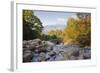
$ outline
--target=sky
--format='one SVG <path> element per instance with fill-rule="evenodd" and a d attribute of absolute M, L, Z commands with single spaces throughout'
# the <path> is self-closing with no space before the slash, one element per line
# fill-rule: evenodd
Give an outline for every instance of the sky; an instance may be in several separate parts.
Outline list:
<path fill-rule="evenodd" d="M 66 25 L 68 18 L 72 16 L 73 17 L 77 16 L 76 15 L 76 13 L 68 12 L 63 12 L 49 11 L 36 11 L 38 10 L 34 11 L 34 13 L 41 21 L 43 26 L 50 25 L 58 25 L 56 24 L 62 25 Z"/>

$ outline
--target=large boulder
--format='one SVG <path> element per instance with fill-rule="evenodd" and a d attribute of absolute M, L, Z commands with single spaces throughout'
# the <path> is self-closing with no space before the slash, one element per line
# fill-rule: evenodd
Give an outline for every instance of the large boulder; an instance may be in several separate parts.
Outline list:
<path fill-rule="evenodd" d="M 82 58 L 85 59 L 90 59 L 91 57 L 91 49 L 89 48 L 82 48 L 79 52 L 80 56 L 84 57 Z"/>
<path fill-rule="evenodd" d="M 67 45 L 69 46 L 65 45 L 63 48 L 63 52 L 62 52 L 65 60 L 66 59 L 67 60 L 74 59 L 76 58 L 73 58 L 74 55 L 76 57 L 79 56 L 79 52 L 80 48 L 79 47 L 75 47 L 71 45 Z M 73 57 L 71 57 L 71 56 L 72 56 Z"/>
<path fill-rule="evenodd" d="M 35 40 L 23 41 L 23 50 L 28 50 L 35 51 L 33 50 L 38 49 L 41 50 L 39 51 L 44 50 L 45 42 L 40 40 L 41 39 L 33 39 Z"/>

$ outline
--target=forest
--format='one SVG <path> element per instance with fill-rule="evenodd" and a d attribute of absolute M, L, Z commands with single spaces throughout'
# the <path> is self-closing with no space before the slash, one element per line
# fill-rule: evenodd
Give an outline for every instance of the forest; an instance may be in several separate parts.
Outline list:
<path fill-rule="evenodd" d="M 35 62 L 48 61 L 71 60 L 88 59 L 92 58 L 91 57 L 91 26 L 91 14 L 89 13 L 82 13 L 80 12 L 76 13 L 77 18 L 69 17 L 66 21 L 66 26 L 63 30 L 59 30 L 59 29 L 49 31 L 48 34 L 45 34 L 41 31 L 44 29 L 43 22 L 35 15 L 33 10 L 23 10 L 23 19 L 22 17 L 23 25 L 23 62 Z M 86 54 L 85 51 L 88 51 Z M 59 54 L 57 53 L 58 51 L 59 53 Z M 61 54 L 63 55 L 60 55 Z"/>

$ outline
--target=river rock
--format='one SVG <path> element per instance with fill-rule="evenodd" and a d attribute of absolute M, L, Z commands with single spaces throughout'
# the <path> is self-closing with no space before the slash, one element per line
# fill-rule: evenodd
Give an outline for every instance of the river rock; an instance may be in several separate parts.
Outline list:
<path fill-rule="evenodd" d="M 91 49 L 89 48 L 85 48 L 81 51 L 84 51 L 80 54 L 82 54 L 84 59 L 90 59 L 91 57 Z"/>
<path fill-rule="evenodd" d="M 35 62 L 39 62 L 39 53 L 37 53 L 33 52 L 32 57 L 32 61 Z"/>
<path fill-rule="evenodd" d="M 29 50 L 27 50 L 23 52 L 23 62 L 31 62 L 32 60 L 32 52 Z"/>
<path fill-rule="evenodd" d="M 34 62 L 49 61 L 55 61 L 70 60 L 75 60 L 86 59 L 90 59 L 91 57 L 91 49 L 89 48 L 81 48 L 77 45 L 67 45 L 59 44 L 55 44 L 49 41 L 43 41 L 39 39 L 35 39 L 33 40 L 23 41 L 23 62 L 32 62 L 30 61 Z"/>
<path fill-rule="evenodd" d="M 53 46 L 49 46 L 45 48 L 47 52 L 49 52 L 53 50 Z"/>
<path fill-rule="evenodd" d="M 42 52 L 41 52 L 39 56 L 39 61 L 45 61 L 46 58 L 46 54 Z"/>
<path fill-rule="evenodd" d="M 77 57 L 73 56 L 69 56 L 71 57 L 68 59 L 73 60 L 77 60 Z"/>
<path fill-rule="evenodd" d="M 64 56 L 60 53 L 56 55 L 55 61 L 60 61 L 64 60 Z"/>
<path fill-rule="evenodd" d="M 53 56 L 57 54 L 53 51 L 49 51 L 51 52 L 48 52 L 48 55 L 52 57 Z"/>

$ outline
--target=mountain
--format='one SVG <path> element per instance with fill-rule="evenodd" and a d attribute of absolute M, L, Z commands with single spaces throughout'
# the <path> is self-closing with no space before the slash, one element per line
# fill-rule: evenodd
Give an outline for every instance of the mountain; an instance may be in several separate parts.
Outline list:
<path fill-rule="evenodd" d="M 56 29 L 61 30 L 62 30 L 66 27 L 65 26 L 64 24 L 60 25 L 62 24 L 58 24 L 54 25 L 48 25 L 44 26 L 43 31 L 41 31 L 45 34 L 47 34 L 49 31 L 54 30 L 58 30 Z"/>

